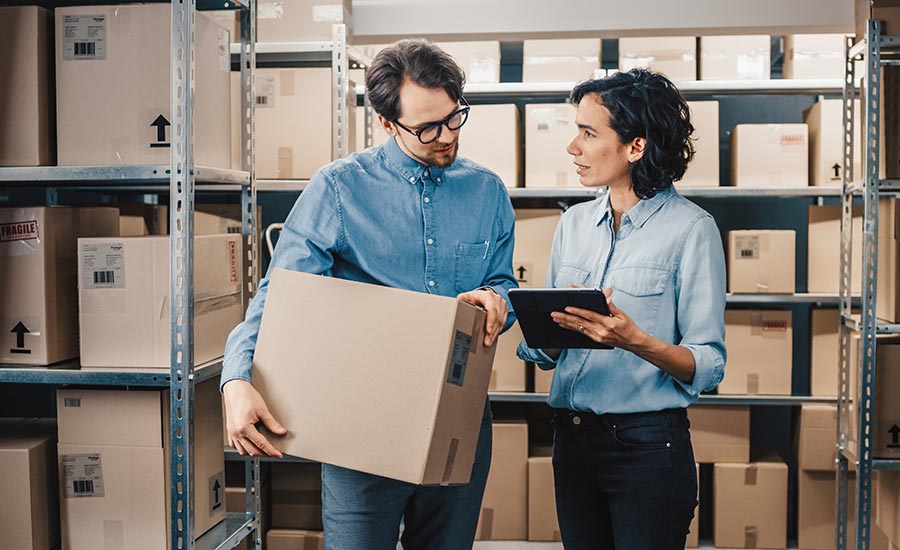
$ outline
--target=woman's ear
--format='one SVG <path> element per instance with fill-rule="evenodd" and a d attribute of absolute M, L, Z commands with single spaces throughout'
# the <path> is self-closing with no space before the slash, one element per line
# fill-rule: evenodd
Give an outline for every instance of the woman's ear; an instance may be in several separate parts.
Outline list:
<path fill-rule="evenodd" d="M 638 137 L 631 142 L 628 157 L 629 162 L 633 164 L 641 159 L 644 155 L 647 143 L 646 138 Z"/>

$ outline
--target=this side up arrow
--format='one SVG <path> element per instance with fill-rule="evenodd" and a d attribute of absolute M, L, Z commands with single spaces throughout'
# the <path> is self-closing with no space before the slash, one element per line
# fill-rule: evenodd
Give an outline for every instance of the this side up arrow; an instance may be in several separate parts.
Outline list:
<path fill-rule="evenodd" d="M 888 431 L 892 438 L 892 443 L 887 445 L 888 448 L 900 448 L 900 426 L 894 424 Z"/>
<path fill-rule="evenodd" d="M 213 510 L 221 506 L 220 496 L 220 492 L 221 486 L 218 479 L 216 479 L 213 486 L 214 498 L 214 503 Z"/>
<path fill-rule="evenodd" d="M 25 343 L 24 339 L 25 335 L 31 332 L 20 320 L 10 332 L 16 334 L 16 348 L 9 350 L 13 353 L 26 354 L 31 354 L 31 349 L 25 349 Z"/>
<path fill-rule="evenodd" d="M 841 165 L 836 163 L 832 166 L 832 170 L 834 171 L 834 179 L 840 179 L 840 175 Z"/>
<path fill-rule="evenodd" d="M 172 124 L 161 114 L 149 125 L 156 128 L 157 132 L 157 143 L 151 143 L 150 147 L 170 147 L 170 143 L 166 143 L 166 128 Z"/>
<path fill-rule="evenodd" d="M 527 271 L 525 267 L 523 266 L 519 266 L 521 267 L 517 268 L 518 274 L 518 279 L 522 281 L 526 280 L 525 279 L 525 274 Z"/>

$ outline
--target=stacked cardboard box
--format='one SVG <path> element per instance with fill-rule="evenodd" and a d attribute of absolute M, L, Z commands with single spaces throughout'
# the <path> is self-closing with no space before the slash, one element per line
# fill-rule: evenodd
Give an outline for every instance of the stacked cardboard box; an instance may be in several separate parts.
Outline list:
<path fill-rule="evenodd" d="M 732 186 L 762 188 L 769 187 L 805 187 L 808 183 L 808 128 L 806 124 L 739 124 L 733 129 L 731 142 L 732 168 Z"/>
<path fill-rule="evenodd" d="M 728 279 L 729 293 L 783 293 L 792 294 L 795 290 L 796 233 L 792 230 L 741 230 L 728 232 Z"/>
<path fill-rule="evenodd" d="M 872 458 L 900 459 L 900 400 L 893 394 L 900 385 L 900 338 L 892 336 L 877 337 L 875 349 L 876 376 L 873 386 L 871 407 L 871 429 L 870 438 Z M 853 399 L 849 407 L 851 419 L 858 418 L 857 393 L 862 386 L 860 378 L 861 372 L 862 343 L 859 333 L 853 333 L 851 337 L 849 358 L 851 371 L 850 394 Z M 851 420 L 849 433 L 851 448 L 856 448 L 858 437 L 858 423 Z"/>
<path fill-rule="evenodd" d="M 761 310 L 727 310 L 725 314 L 726 334 L 725 345 L 729 352 L 723 381 L 718 387 L 719 394 L 743 395 L 748 394 L 781 395 L 791 395 L 792 369 L 792 320 L 790 311 Z"/>
<path fill-rule="evenodd" d="M 329 41 L 333 39 L 332 26 L 336 23 L 345 23 L 350 25 L 352 20 L 352 4 L 350 0 L 288 0 L 276 1 L 266 0 L 259 3 L 257 9 L 257 42 L 272 43 L 316 41 Z"/>
<path fill-rule="evenodd" d="M 619 71 L 627 71 L 634 68 L 648 69 L 665 74 L 672 81 L 690 81 L 697 80 L 696 46 L 696 37 L 656 37 L 626 38 L 619 38 Z"/>
<path fill-rule="evenodd" d="M 811 293 L 838 293 L 840 288 L 840 250 L 841 228 L 841 205 L 810 205 L 808 211 L 808 234 L 807 291 Z M 862 205 L 852 207 L 852 246 L 851 269 L 851 293 L 860 295 L 862 286 Z"/>
<path fill-rule="evenodd" d="M 840 313 L 838 309 L 814 309 L 811 314 L 810 394 L 816 396 L 836 396 L 838 392 L 837 384 L 839 365 L 839 339 Z"/>
<path fill-rule="evenodd" d="M 890 323 L 900 322 L 900 276 L 900 214 L 900 200 L 892 198 L 880 200 L 878 206 L 878 258 L 877 281 L 877 299 L 876 310 L 878 318 Z"/>
<path fill-rule="evenodd" d="M 557 40 L 525 40 L 523 48 L 523 65 L 522 82 L 580 82 L 592 78 L 595 70 L 599 69 L 600 63 L 601 41 L 597 39 L 561 39 Z"/>
<path fill-rule="evenodd" d="M 839 99 L 824 99 L 815 103 L 804 112 L 804 122 L 809 126 L 809 185 L 841 185 L 843 180 L 843 102 Z M 854 140 L 853 179 L 862 178 L 862 144 L 859 133 L 855 133 Z M 854 119 L 857 125 L 861 125 L 859 100 L 854 102 Z"/>
<path fill-rule="evenodd" d="M 809 34 L 807 35 L 787 35 L 784 39 L 783 79 L 843 79 L 845 65 L 844 61 L 846 38 L 844 34 Z"/>
<path fill-rule="evenodd" d="M 480 164 L 496 173 L 507 187 L 518 187 L 520 180 L 520 116 L 515 104 L 498 104 L 496 105 L 472 105 L 466 124 L 460 131 L 459 144 L 459 155 Z"/>
<path fill-rule="evenodd" d="M 500 81 L 500 41 L 475 41 L 473 42 L 442 42 L 436 43 L 439 47 L 452 56 L 464 71 L 467 83 L 496 83 Z"/>
<path fill-rule="evenodd" d="M 498 421 L 493 423 L 493 451 L 490 471 L 484 496 L 476 536 L 476 540 L 528 540 L 528 482 L 529 478 L 528 453 L 528 427 L 525 421 Z"/>
<path fill-rule="evenodd" d="M 549 542 L 561 540 L 556 508 L 554 478 L 552 462 L 552 448 L 538 448 L 532 453 L 536 456 L 528 457 L 528 541 L 545 541 Z"/>
<path fill-rule="evenodd" d="M 719 164 L 719 101 L 711 101 L 693 101 L 687 102 L 691 112 L 691 122 L 694 127 L 692 138 L 694 140 L 695 154 L 682 180 L 676 182 L 676 187 L 716 187 L 720 185 Z"/>
<path fill-rule="evenodd" d="M 787 465 L 781 462 L 758 462 L 749 464 L 716 464 L 714 471 L 714 541 L 717 548 L 761 548 L 786 549 L 787 525 L 787 500 L 788 470 Z"/>
<path fill-rule="evenodd" d="M 273 463 L 272 468 L 272 491 L 271 518 L 273 527 L 281 529 L 294 529 L 318 531 L 322 530 L 322 497 L 321 468 L 320 464 L 292 463 Z"/>
<path fill-rule="evenodd" d="M 575 124 L 576 107 L 567 103 L 560 104 L 529 104 L 525 106 L 526 129 L 525 187 L 580 187 L 579 179 L 574 167 L 571 155 L 566 150 L 569 143 L 575 138 L 577 130 Z"/>
<path fill-rule="evenodd" d="M 746 406 L 721 406 L 695 405 L 688 409 L 691 428 L 691 436 L 696 463 L 748 463 L 750 456 L 750 409 Z"/>
<path fill-rule="evenodd" d="M 749 35 L 745 36 L 709 36 L 700 38 L 700 55 L 699 72 L 701 80 L 766 80 L 770 78 L 770 37 L 766 35 Z"/>
<path fill-rule="evenodd" d="M 294 530 L 287 529 L 273 529 L 268 531 L 266 536 L 267 550 L 325 550 L 324 533 L 320 531 Z"/>

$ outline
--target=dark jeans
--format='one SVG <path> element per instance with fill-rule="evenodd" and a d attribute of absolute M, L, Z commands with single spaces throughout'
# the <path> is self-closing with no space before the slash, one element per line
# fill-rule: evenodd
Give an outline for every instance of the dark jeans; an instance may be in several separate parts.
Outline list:
<path fill-rule="evenodd" d="M 563 544 L 566 550 L 682 550 L 697 503 L 697 479 L 686 411 L 682 408 L 660 412 L 599 415 L 558 409 L 553 418 L 555 436 L 553 455 L 557 511 Z"/>

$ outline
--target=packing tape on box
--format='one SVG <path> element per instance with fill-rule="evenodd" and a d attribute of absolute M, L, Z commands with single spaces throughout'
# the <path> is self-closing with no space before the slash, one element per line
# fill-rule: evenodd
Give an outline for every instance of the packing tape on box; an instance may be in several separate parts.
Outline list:
<path fill-rule="evenodd" d="M 291 70 L 283 70 L 279 72 L 279 78 L 280 82 L 279 89 L 279 94 L 282 96 L 295 96 L 295 71 Z"/>
<path fill-rule="evenodd" d="M 747 375 L 747 393 L 754 395 L 759 394 L 759 375 L 755 373 L 751 373 Z"/>
<path fill-rule="evenodd" d="M 757 527 L 753 526 L 745 526 L 745 539 L 744 548 L 756 548 L 758 539 L 758 531 Z"/>
<path fill-rule="evenodd" d="M 758 466 L 754 464 L 747 465 L 745 472 L 745 479 L 744 483 L 748 486 L 754 486 L 757 484 L 758 472 Z"/>
<path fill-rule="evenodd" d="M 448 452 L 447 460 L 440 485 L 444 486 L 448 485 L 452 475 L 459 444 L 459 439 L 452 438 Z"/>
<path fill-rule="evenodd" d="M 103 538 L 103 546 L 102 550 L 126 550 L 125 541 L 124 522 L 120 520 L 103 520 L 102 526 Z"/>
<path fill-rule="evenodd" d="M 483 507 L 481 510 L 481 540 L 493 540 L 493 531 L 494 509 L 492 508 Z"/>
<path fill-rule="evenodd" d="M 282 146 L 277 148 L 277 170 L 279 178 L 284 179 L 293 179 L 293 148 L 289 146 Z"/>

